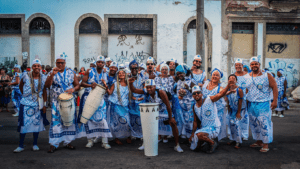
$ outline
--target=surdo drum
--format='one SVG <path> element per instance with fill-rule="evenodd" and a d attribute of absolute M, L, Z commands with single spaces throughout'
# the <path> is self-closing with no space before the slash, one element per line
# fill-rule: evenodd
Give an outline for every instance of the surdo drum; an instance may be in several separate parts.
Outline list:
<path fill-rule="evenodd" d="M 106 88 L 100 85 L 98 85 L 93 89 L 92 89 L 87 98 L 83 109 L 82 115 L 80 121 L 84 124 L 86 124 L 88 121 L 93 115 L 96 112 L 102 101 L 106 91 Z"/>
<path fill-rule="evenodd" d="M 71 94 L 64 93 L 60 94 L 58 98 L 59 102 L 59 110 L 61 117 L 64 126 L 71 126 L 73 124 L 75 109 L 76 108 L 75 105 L 74 98 L 72 94 Z"/>
<path fill-rule="evenodd" d="M 157 156 L 158 154 L 158 140 L 157 142 L 158 136 L 158 130 L 159 110 L 159 103 L 141 103 L 139 104 L 140 108 L 140 111 L 142 127 L 143 136 L 144 144 L 144 152 L 146 156 Z"/>

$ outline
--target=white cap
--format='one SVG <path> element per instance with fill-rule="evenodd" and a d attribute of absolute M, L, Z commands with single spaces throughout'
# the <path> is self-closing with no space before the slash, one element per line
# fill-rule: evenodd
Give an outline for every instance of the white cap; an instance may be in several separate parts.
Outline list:
<path fill-rule="evenodd" d="M 107 57 L 105 60 L 105 62 L 110 61 L 112 61 L 110 57 Z"/>
<path fill-rule="evenodd" d="M 199 86 L 197 85 L 196 85 L 192 87 L 192 93 L 199 91 L 201 92 L 201 90 Z"/>
<path fill-rule="evenodd" d="M 35 64 L 37 64 L 41 65 L 41 61 L 39 59 L 35 59 L 34 61 L 33 59 L 32 66 Z"/>
<path fill-rule="evenodd" d="M 174 58 L 172 58 L 168 61 L 172 62 L 177 63 L 177 60 Z"/>
<path fill-rule="evenodd" d="M 67 55 L 64 53 L 61 54 L 56 57 L 56 60 L 60 59 L 65 60 L 66 60 Z"/>
<path fill-rule="evenodd" d="M 110 67 L 114 66 L 118 68 L 118 63 L 113 61 L 110 65 L 109 67 Z"/>
<path fill-rule="evenodd" d="M 145 84 L 145 86 L 151 86 L 156 85 L 154 80 L 152 79 L 148 79 Z"/>
<path fill-rule="evenodd" d="M 238 63 L 239 63 L 243 64 L 243 60 L 239 58 L 237 60 L 236 58 L 235 64 Z"/>
<path fill-rule="evenodd" d="M 101 55 L 100 54 L 97 58 L 97 62 L 100 61 L 106 62 L 105 61 L 105 57 Z"/>
<path fill-rule="evenodd" d="M 150 56 L 149 58 L 148 56 L 147 63 L 154 63 L 155 64 L 154 58 Z"/>
<path fill-rule="evenodd" d="M 198 60 L 202 61 L 202 59 L 200 55 L 195 55 L 194 58 L 194 60 Z"/>
<path fill-rule="evenodd" d="M 252 62 L 256 62 L 260 63 L 258 57 L 252 57 L 250 60 L 250 65 Z"/>

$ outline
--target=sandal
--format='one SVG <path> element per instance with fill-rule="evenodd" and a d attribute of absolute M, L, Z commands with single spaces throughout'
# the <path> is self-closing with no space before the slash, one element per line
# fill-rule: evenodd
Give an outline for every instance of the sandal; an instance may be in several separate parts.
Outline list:
<path fill-rule="evenodd" d="M 256 143 L 253 144 L 249 146 L 252 148 L 261 147 L 263 146 Z"/>
<path fill-rule="evenodd" d="M 228 145 L 235 145 L 236 143 L 236 141 L 231 141 L 226 144 Z"/>
<path fill-rule="evenodd" d="M 127 138 L 126 142 L 129 144 L 133 143 L 132 142 L 131 138 Z"/>
<path fill-rule="evenodd" d="M 236 149 L 242 148 L 241 147 L 241 143 L 235 143 L 237 144 L 233 147 Z"/>
<path fill-rule="evenodd" d="M 212 144 L 210 150 L 205 153 L 212 154 L 214 152 L 217 147 L 217 145 L 218 145 L 216 141 L 215 140 L 213 146 Z"/>
<path fill-rule="evenodd" d="M 48 153 L 54 153 L 54 150 L 55 152 L 57 148 L 56 147 L 51 145 L 49 151 L 48 149 Z"/>
<path fill-rule="evenodd" d="M 68 144 L 64 147 L 71 150 L 75 150 L 75 147 L 70 144 Z"/>
<path fill-rule="evenodd" d="M 116 144 L 119 145 L 123 145 L 123 144 L 119 139 L 115 139 Z"/>
<path fill-rule="evenodd" d="M 265 153 L 269 151 L 269 148 L 262 148 L 261 147 L 260 152 Z"/>

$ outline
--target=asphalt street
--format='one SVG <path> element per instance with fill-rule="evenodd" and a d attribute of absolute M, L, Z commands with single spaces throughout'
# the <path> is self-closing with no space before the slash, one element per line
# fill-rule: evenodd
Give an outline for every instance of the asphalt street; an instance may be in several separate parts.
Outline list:
<path fill-rule="evenodd" d="M 116 145 L 113 140 L 109 144 L 113 147 L 108 150 L 103 149 L 100 143 L 96 144 L 90 149 L 85 147 L 87 142 L 86 138 L 77 139 L 71 143 L 77 150 L 70 150 L 66 149 L 61 146 L 55 153 L 51 154 L 47 153 L 49 148 L 48 139 L 48 134 L 49 126 L 46 127 L 46 131 L 41 132 L 39 137 L 38 144 L 40 151 L 34 152 L 31 150 L 33 141 L 32 134 L 27 134 L 25 140 L 25 150 L 20 153 L 13 153 L 13 150 L 18 147 L 19 135 L 17 131 L 17 117 L 12 117 L 10 112 L 0 112 L 0 140 L 0 169 L 13 168 L 28 168 L 32 169 L 37 168 L 62 168 L 66 169 L 89 168 L 116 168 L 120 169 L 131 168 L 176 168 L 234 168 L 273 168 L 271 169 L 281 168 L 285 169 L 290 168 L 300 168 L 300 104 L 291 103 L 291 109 L 285 112 L 285 118 L 274 117 L 272 118 L 274 129 L 274 142 L 270 144 L 270 151 L 266 153 L 259 152 L 259 148 L 250 148 L 249 145 L 255 142 L 253 141 L 251 135 L 248 141 L 243 142 L 242 147 L 237 150 L 232 146 L 227 145 L 227 139 L 221 142 L 217 150 L 214 154 L 209 154 L 191 151 L 186 144 L 180 144 L 185 153 L 178 153 L 173 150 L 175 144 L 173 139 L 170 139 L 169 143 L 159 143 L 159 149 L 158 156 L 154 157 L 148 157 L 144 156 L 144 152 L 137 149 L 143 142 L 140 140 L 133 140 L 132 144 L 127 144 L 125 140 L 121 140 L 125 145 Z M 47 112 L 48 121 L 50 118 L 50 109 Z"/>

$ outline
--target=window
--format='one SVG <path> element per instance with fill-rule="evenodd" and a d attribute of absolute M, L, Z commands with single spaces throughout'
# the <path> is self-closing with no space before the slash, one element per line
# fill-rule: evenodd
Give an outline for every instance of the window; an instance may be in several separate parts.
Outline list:
<path fill-rule="evenodd" d="M 143 18 L 109 18 L 108 23 L 109 31 L 108 29 L 109 34 L 145 34 L 152 35 L 153 33 L 153 19 Z"/>

